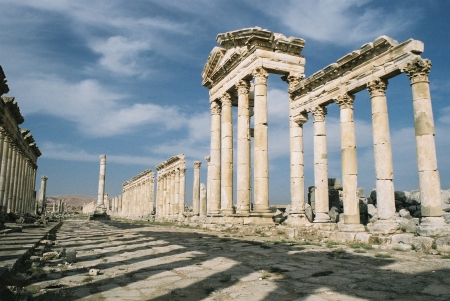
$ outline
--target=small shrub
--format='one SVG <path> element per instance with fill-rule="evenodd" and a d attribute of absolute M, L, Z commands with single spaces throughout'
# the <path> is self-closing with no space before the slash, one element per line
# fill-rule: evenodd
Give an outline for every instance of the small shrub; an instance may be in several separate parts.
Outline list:
<path fill-rule="evenodd" d="M 89 276 L 85 278 L 81 281 L 87 283 L 92 281 L 95 279 L 91 276 Z"/>
<path fill-rule="evenodd" d="M 341 248 L 337 248 L 339 249 L 335 249 L 331 252 L 336 253 L 346 253 L 346 250 Z"/>
<path fill-rule="evenodd" d="M 445 254 L 447 255 L 442 255 L 441 258 L 444 259 L 450 259 L 450 254 Z"/>
<path fill-rule="evenodd" d="M 376 256 L 374 257 L 381 258 L 391 258 L 392 256 L 388 254 L 378 253 L 374 255 Z"/>
<path fill-rule="evenodd" d="M 367 251 L 363 249 L 355 249 L 354 252 L 357 253 L 366 253 Z"/>

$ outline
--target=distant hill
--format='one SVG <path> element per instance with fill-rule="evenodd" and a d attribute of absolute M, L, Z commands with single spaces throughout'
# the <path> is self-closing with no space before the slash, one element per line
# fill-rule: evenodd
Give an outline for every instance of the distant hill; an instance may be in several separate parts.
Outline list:
<path fill-rule="evenodd" d="M 61 198 L 65 204 L 66 202 L 68 206 L 75 207 L 79 207 L 83 206 L 84 202 L 86 204 L 92 202 L 92 201 L 97 199 L 97 197 L 90 196 L 74 195 L 62 195 L 58 196 L 47 196 L 46 199 L 47 204 L 47 208 L 51 207 L 56 200 L 58 202 Z"/>

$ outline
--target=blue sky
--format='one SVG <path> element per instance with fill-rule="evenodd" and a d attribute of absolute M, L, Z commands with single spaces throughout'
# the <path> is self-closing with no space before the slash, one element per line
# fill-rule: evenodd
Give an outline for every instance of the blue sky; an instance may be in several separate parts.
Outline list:
<path fill-rule="evenodd" d="M 107 154 L 106 191 L 111 197 L 120 194 L 123 182 L 176 154 L 185 153 L 187 161 L 187 204 L 192 200 L 193 161 L 202 159 L 202 182 L 206 182 L 206 164 L 204 157 L 209 154 L 210 122 L 208 90 L 201 86 L 201 72 L 211 49 L 216 45 L 217 34 L 242 28 L 258 26 L 286 35 L 306 39 L 306 44 L 302 53 L 306 59 L 305 72 L 308 76 L 381 35 L 387 35 L 401 42 L 411 38 L 423 41 L 426 47 L 422 57 L 431 59 L 433 65 L 430 75 L 432 99 L 436 126 L 436 142 L 442 189 L 450 189 L 449 139 L 450 125 L 450 81 L 448 52 L 450 37 L 450 2 L 433 0 L 385 1 L 356 0 L 328 1 L 158 1 L 144 0 L 138 1 L 0 0 L 0 63 L 5 71 L 10 89 L 9 96 L 15 96 L 26 121 L 21 127 L 30 128 L 43 154 L 38 161 L 38 176 L 49 176 L 47 195 L 79 194 L 96 197 L 98 185 L 99 154 Z M 394 183 L 396 191 L 418 189 L 418 179 L 413 127 L 411 92 L 406 74 L 390 80 L 387 93 L 394 161 Z M 270 203 L 289 203 L 289 145 L 287 84 L 274 74 L 269 79 L 269 111 Z M 356 94 L 355 112 L 359 166 L 358 186 L 366 188 L 366 195 L 375 185 L 371 124 L 370 100 L 367 91 Z M 339 113 L 337 104 L 328 106 L 327 127 L 330 177 L 341 177 L 340 155 Z M 305 124 L 306 186 L 313 186 L 312 141 L 312 121 Z"/>

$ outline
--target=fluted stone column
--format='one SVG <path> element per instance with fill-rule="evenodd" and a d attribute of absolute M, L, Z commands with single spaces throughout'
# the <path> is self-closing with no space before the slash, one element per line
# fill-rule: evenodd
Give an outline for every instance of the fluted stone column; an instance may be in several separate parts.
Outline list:
<path fill-rule="evenodd" d="M 46 195 L 46 186 L 48 178 L 47 176 L 41 176 L 41 187 L 40 192 L 39 199 L 41 202 L 42 210 L 42 214 L 45 214 L 46 202 L 45 203 Z"/>
<path fill-rule="evenodd" d="M 13 204 L 14 198 L 13 192 L 14 190 L 14 184 L 16 176 L 17 150 L 13 145 L 12 155 L 11 170 L 9 183 L 8 196 L 8 209 L 9 207 L 11 212 L 14 212 L 14 202 Z"/>
<path fill-rule="evenodd" d="M 9 143 L 8 159 L 6 173 L 5 182 L 5 186 L 3 202 L 6 206 L 7 210 L 10 210 L 11 206 L 10 199 L 10 193 L 12 169 L 13 165 L 14 153 L 14 149 L 12 144 L 8 136 L 6 139 Z M 37 202 L 35 203 L 36 207 L 36 214 L 37 212 Z"/>
<path fill-rule="evenodd" d="M 180 186 L 179 190 L 180 196 L 179 195 L 180 201 L 180 209 L 179 213 L 180 217 L 182 217 L 185 209 L 185 198 L 186 182 L 186 178 L 185 176 L 186 172 L 186 168 L 184 167 L 182 168 L 180 168 Z"/>
<path fill-rule="evenodd" d="M 410 78 L 412 91 L 416 147 L 418 164 L 419 182 L 421 206 L 421 213 L 422 217 L 420 226 L 418 228 L 418 233 L 422 235 L 435 235 L 440 232 L 440 227 L 445 225 L 442 215 L 441 192 L 440 178 L 438 171 L 434 136 L 435 132 L 428 76 L 432 65 L 430 60 L 421 58 L 417 58 L 411 62 L 402 70 Z M 430 229 L 434 226 L 439 226 L 437 228 Z"/>
<path fill-rule="evenodd" d="M 250 83 L 246 80 L 240 80 L 236 86 L 238 91 L 238 125 L 237 134 L 238 138 L 237 143 L 237 208 L 237 213 L 244 214 L 249 214 L 250 210 L 251 196 L 250 182 L 251 184 L 250 163 L 250 152 L 251 146 L 250 127 L 249 94 Z"/>
<path fill-rule="evenodd" d="M 211 173 L 210 182 L 211 186 L 210 193 L 211 191 L 210 200 L 210 204 L 208 204 L 208 215 L 217 215 L 220 213 L 221 203 L 221 114 L 221 107 L 220 103 L 216 101 L 211 101 L 211 147 L 210 151 L 211 159 Z"/>
<path fill-rule="evenodd" d="M 175 184 L 174 189 L 175 193 L 174 208 L 174 213 L 175 215 L 179 215 L 180 211 L 180 170 L 177 168 L 175 171 Z"/>
<path fill-rule="evenodd" d="M 304 200 L 305 192 L 304 167 L 303 127 L 303 124 L 308 121 L 308 114 L 305 112 L 297 116 L 291 116 L 290 121 L 290 156 L 291 198 L 291 205 L 290 214 L 287 221 L 288 224 L 293 225 L 303 224 L 307 222 L 305 218 L 305 198 Z"/>
<path fill-rule="evenodd" d="M 268 120 L 267 83 L 268 73 L 263 67 L 258 67 L 252 72 L 255 86 L 254 95 L 254 207 L 253 211 L 256 213 L 269 213 L 269 178 L 268 141 Z"/>
<path fill-rule="evenodd" d="M 221 128 L 221 136 L 222 140 L 221 149 L 222 147 L 221 156 L 221 215 L 228 215 L 233 214 L 233 129 L 232 108 L 231 97 L 229 93 L 225 93 L 221 98 L 222 107 Z"/>
<path fill-rule="evenodd" d="M 175 196 L 175 171 L 172 171 L 171 174 L 170 192 L 171 196 L 170 201 L 171 201 L 170 208 L 170 215 L 174 215 Z"/>
<path fill-rule="evenodd" d="M 168 211 L 167 210 L 167 198 L 168 194 L 167 189 L 167 174 L 165 174 L 163 175 L 163 179 L 162 202 L 162 215 L 165 216 L 166 216 Z"/>
<path fill-rule="evenodd" d="M 7 186 L 8 180 L 7 182 L 8 163 L 10 160 L 10 141 L 8 137 L 7 136 L 4 140 L 3 144 L 2 153 L 2 157 L 0 173 L 0 202 L 6 213 L 7 207 L 7 200 L 4 195 L 6 195 L 5 190 Z"/>
<path fill-rule="evenodd" d="M 19 157 L 19 170 L 17 186 L 17 212 L 22 213 L 23 213 L 24 205 L 24 201 L 22 196 L 22 192 L 24 176 L 24 155 L 21 153 Z"/>
<path fill-rule="evenodd" d="M 205 217 L 206 215 L 207 206 L 206 205 L 207 191 L 206 187 L 204 183 L 201 183 L 200 186 L 200 201 L 199 216 L 201 217 Z"/>
<path fill-rule="evenodd" d="M 194 168 L 193 189 L 193 214 L 195 215 L 199 215 L 200 205 L 200 167 L 202 163 L 201 161 L 194 161 Z"/>
<path fill-rule="evenodd" d="M 105 184 L 106 164 L 106 155 L 101 155 L 100 158 L 100 167 L 99 180 L 98 193 L 98 197 L 96 207 L 96 211 L 101 214 L 106 212 L 106 210 L 104 202 L 104 194 Z"/>
<path fill-rule="evenodd" d="M 354 119 L 354 108 L 353 110 L 354 95 L 344 94 L 339 96 L 335 101 L 340 106 L 340 122 L 341 144 L 342 176 L 343 174 L 343 192 L 344 214 L 344 224 L 360 224 L 359 199 L 357 195 L 357 160 L 356 141 Z"/>
<path fill-rule="evenodd" d="M 328 163 L 327 158 L 326 135 L 325 116 L 327 112 L 326 107 L 318 106 L 310 110 L 314 119 L 313 123 L 314 131 L 314 171 L 315 193 L 315 214 L 314 223 L 320 223 L 329 222 L 330 218 L 328 214 L 329 210 L 328 187 Z"/>
<path fill-rule="evenodd" d="M 210 156 L 206 156 L 205 159 L 207 162 L 207 194 L 206 203 L 209 204 L 210 204 L 210 190 L 211 186 L 210 182 L 211 172 L 211 164 L 210 160 L 211 158 Z"/>
<path fill-rule="evenodd" d="M 372 124 L 374 147 L 375 168 L 376 176 L 377 207 L 378 211 L 378 218 L 382 220 L 394 219 L 395 213 L 395 200 L 393 178 L 393 170 L 389 123 L 387 103 L 385 94 L 388 82 L 383 79 L 374 79 L 367 84 L 367 89 L 370 94 L 372 106 Z"/>
<path fill-rule="evenodd" d="M 161 179 L 158 172 L 158 175 L 156 179 L 156 190 L 155 207 L 155 215 L 159 216 L 160 214 L 159 208 L 160 206 L 160 198 L 161 194 L 160 190 L 161 186 Z"/>

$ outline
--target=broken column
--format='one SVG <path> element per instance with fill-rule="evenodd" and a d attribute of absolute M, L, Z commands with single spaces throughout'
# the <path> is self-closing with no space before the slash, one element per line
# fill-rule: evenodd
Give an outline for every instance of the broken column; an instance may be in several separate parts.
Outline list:
<path fill-rule="evenodd" d="M 100 165 L 99 180 L 98 193 L 98 197 L 95 212 L 95 214 L 106 214 L 106 208 L 104 202 L 104 195 L 105 183 L 106 163 L 106 155 L 101 155 L 100 158 Z"/>
<path fill-rule="evenodd" d="M 46 200 L 45 202 L 46 196 L 46 183 L 48 179 L 48 177 L 46 176 L 42 176 L 41 179 L 41 185 L 39 199 L 41 203 L 41 207 L 42 209 L 41 213 L 44 214 L 45 214 L 46 206 Z"/>
<path fill-rule="evenodd" d="M 199 216 L 201 217 L 205 217 L 207 212 L 207 201 L 206 203 L 207 195 L 207 191 L 206 187 L 204 183 L 201 183 L 200 186 L 200 201 Z"/>

